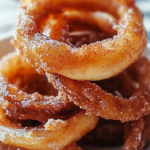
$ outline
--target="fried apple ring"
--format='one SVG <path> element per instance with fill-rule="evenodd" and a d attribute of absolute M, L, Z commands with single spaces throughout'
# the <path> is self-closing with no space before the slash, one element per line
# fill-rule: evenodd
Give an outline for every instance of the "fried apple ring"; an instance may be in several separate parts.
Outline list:
<path fill-rule="evenodd" d="M 91 83 L 87 81 L 78 81 L 67 78 L 57 74 L 52 74 L 54 75 L 47 74 L 48 78 L 49 78 L 50 82 L 52 82 L 55 88 L 59 90 L 66 94 L 70 100 L 74 102 L 74 103 L 87 111 L 87 114 L 95 114 L 96 116 L 100 116 L 103 118 L 108 119 L 119 120 L 122 122 L 137 120 L 145 115 L 149 114 L 150 112 L 150 91 L 147 84 L 147 88 L 146 86 L 142 86 L 135 91 L 135 93 L 128 98 L 124 98 L 119 96 L 116 96 L 101 89 L 102 88 L 93 83 Z M 138 81 L 136 85 L 135 83 L 135 86 L 140 86 L 140 81 L 138 84 Z M 144 67 L 150 67 L 150 62 L 149 65 L 142 66 Z M 149 76 L 149 69 L 148 72 L 144 72 Z M 141 69 L 146 69 L 141 66 Z M 127 71 L 125 70 L 128 74 L 129 76 L 128 69 Z M 147 61 L 144 62 L 147 63 Z M 142 70 L 141 71 L 143 74 Z M 147 79 L 149 78 L 144 78 Z M 141 81 L 144 82 L 146 81 Z"/>
<path fill-rule="evenodd" d="M 138 8 L 135 5 L 133 0 L 106 0 L 105 2 L 102 0 L 75 0 L 77 1 L 69 0 L 55 0 L 57 1 L 50 0 L 38 1 L 30 0 L 22 0 L 21 5 L 20 13 L 17 25 L 14 44 L 30 63 L 41 71 L 44 71 L 48 73 L 57 73 L 72 79 L 81 80 L 99 80 L 111 77 L 119 73 L 140 57 L 147 43 L 147 35 L 143 24 L 142 15 Z M 68 23 L 77 18 L 84 22 L 84 20 L 99 27 L 100 28 L 109 21 L 109 24 L 102 28 L 102 31 L 111 33 L 116 31 L 117 35 L 111 38 L 89 44 L 90 45 L 85 44 L 78 48 L 73 46 L 71 42 L 71 35 L 69 34 Z M 89 19 L 86 20 L 82 15 L 88 13 Z M 47 28 L 48 35 L 42 32 Z M 77 13 L 70 12 L 75 9 Z M 106 14 L 106 20 L 104 14 Z"/>
<path fill-rule="evenodd" d="M 40 122 L 46 122 L 49 118 L 53 118 L 57 119 L 58 117 L 61 119 L 66 119 L 68 118 L 79 111 L 79 108 L 71 102 L 65 97 L 60 94 L 57 94 L 57 92 L 53 87 L 47 80 L 46 76 L 38 74 L 38 72 L 31 65 L 27 63 L 23 57 L 17 52 L 13 52 L 3 58 L 0 63 L 0 97 L 1 95 L 0 103 L 3 108 L 6 111 L 7 115 L 13 119 L 17 119 L 22 120 L 29 119 L 36 120 Z M 40 93 L 36 92 L 39 91 Z"/>
<path fill-rule="evenodd" d="M 85 111 L 83 110 L 82 110 L 78 113 L 74 115 L 70 118 L 66 120 L 56 119 L 58 120 L 50 119 L 45 123 L 43 127 L 42 126 L 36 127 L 30 128 L 32 127 L 19 127 L 14 124 L 7 119 L 2 109 L 0 111 L 0 130 L 1 134 L 0 137 L 0 141 L 5 142 L 3 143 L 13 145 L 15 146 L 24 148 L 29 149 L 43 150 L 47 149 L 51 150 L 62 149 L 81 138 L 84 135 L 95 127 L 97 123 L 99 118 L 95 116 L 93 116 L 85 115 Z"/>

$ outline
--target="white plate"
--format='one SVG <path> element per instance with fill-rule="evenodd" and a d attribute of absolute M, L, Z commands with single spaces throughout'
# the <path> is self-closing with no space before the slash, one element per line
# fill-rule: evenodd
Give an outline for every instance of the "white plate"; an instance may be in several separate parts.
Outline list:
<path fill-rule="evenodd" d="M 4 39 L 0 41 L 0 59 L 5 55 L 11 52 L 15 51 L 15 49 L 13 45 L 11 43 L 11 39 L 12 41 L 13 37 L 9 37 L 9 38 Z M 95 147 L 87 145 L 82 145 L 83 148 L 87 150 L 118 150 L 122 147 L 105 148 L 99 147 Z M 148 56 L 149 56 L 149 61 L 150 59 L 150 44 L 148 44 L 143 54 L 143 55 Z"/>

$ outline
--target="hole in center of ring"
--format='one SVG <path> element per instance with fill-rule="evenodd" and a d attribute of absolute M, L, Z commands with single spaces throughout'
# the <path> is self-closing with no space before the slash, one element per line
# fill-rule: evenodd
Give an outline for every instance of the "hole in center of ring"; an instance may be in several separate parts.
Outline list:
<path fill-rule="evenodd" d="M 75 20 L 71 22 L 70 21 L 69 28 L 69 33 L 72 40 L 71 42 L 75 47 L 79 47 L 85 44 L 88 44 L 93 43 L 97 41 L 101 41 L 108 38 L 113 38 L 114 34 L 110 33 L 111 34 L 102 31 L 96 24 L 92 24 L 84 22 L 82 22 L 79 20 Z"/>
<path fill-rule="evenodd" d="M 19 69 L 18 69 L 16 73 L 14 78 L 13 79 L 12 78 L 10 82 L 18 87 L 18 89 L 19 89 L 27 93 L 27 94 L 31 94 L 37 92 L 42 95 L 45 96 L 49 96 L 54 95 L 52 96 L 57 96 L 58 92 L 48 80 L 46 76 L 47 75 L 42 75 L 35 71 L 31 73 L 29 73 L 31 72 L 25 69 L 21 68 Z"/>
<path fill-rule="evenodd" d="M 44 21 L 41 22 L 39 26 L 39 31 L 40 33 L 49 37 L 53 40 L 57 40 L 57 41 L 65 43 L 73 47 L 79 47 L 85 44 L 88 44 L 93 43 L 97 41 L 101 41 L 108 38 L 113 38 L 114 35 L 117 35 L 117 31 L 113 29 L 113 26 L 117 24 L 117 19 L 113 16 L 110 14 L 103 12 L 87 12 L 83 10 L 79 11 L 70 10 L 66 10 L 61 14 L 49 14 Z M 89 19 L 88 16 L 87 16 L 89 13 Z M 85 14 L 88 13 L 87 15 Z"/>

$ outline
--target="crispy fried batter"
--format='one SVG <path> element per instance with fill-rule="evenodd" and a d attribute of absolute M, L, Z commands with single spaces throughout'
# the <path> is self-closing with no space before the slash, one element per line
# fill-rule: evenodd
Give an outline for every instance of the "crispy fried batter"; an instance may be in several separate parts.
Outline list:
<path fill-rule="evenodd" d="M 134 120 L 136 120 L 142 117 L 142 116 L 150 113 L 150 92 L 148 86 L 143 87 L 144 80 L 142 83 L 140 77 L 138 83 L 134 82 L 132 83 L 134 84 L 136 91 L 135 89 L 135 93 L 128 98 L 129 99 L 114 95 L 103 90 L 100 87 L 93 83 L 91 83 L 87 81 L 78 81 L 69 79 L 60 75 L 54 74 L 53 75 L 47 74 L 49 80 L 53 83 L 54 87 L 60 91 L 61 91 L 67 95 L 69 99 L 75 103 L 77 105 L 86 110 L 88 114 L 94 114 L 98 116 L 100 116 L 106 119 L 110 119 L 119 120 L 123 122 Z M 127 69 L 125 72 L 132 80 L 132 77 L 130 73 L 130 68 L 129 71 Z M 144 67 L 142 69 L 146 69 L 147 65 L 144 65 L 144 64 L 148 62 L 146 60 L 142 67 Z M 145 73 L 149 76 L 149 71 Z M 138 66 L 138 63 L 136 64 L 137 63 L 133 64 Z M 147 78 L 142 79 L 145 80 L 149 78 Z M 139 75 L 140 76 L 140 72 Z"/>
<path fill-rule="evenodd" d="M 71 116 L 79 111 L 79 108 L 76 106 L 65 97 L 60 95 L 59 93 L 56 97 L 49 95 L 51 94 L 55 95 L 57 94 L 57 90 L 55 90 L 51 84 L 47 80 L 46 76 L 38 74 L 38 72 L 36 72 L 34 68 L 27 64 L 23 57 L 18 53 L 15 52 L 2 59 L 0 66 L 1 66 L 0 70 L 1 74 L 0 79 L 0 94 L 2 98 L 1 97 L 0 103 L 8 116 L 12 119 L 26 120 L 27 119 L 37 120 L 41 122 L 45 122 L 49 119 L 47 118 L 52 118 L 56 119 L 58 118 L 63 119 L 67 119 Z M 38 90 L 41 94 L 37 93 Z M 43 95 L 48 95 L 46 96 L 41 96 Z M 23 89 L 24 91 L 21 90 Z M 32 94 L 27 94 L 30 93 Z"/>
<path fill-rule="evenodd" d="M 99 140 L 102 142 L 111 140 L 114 144 L 123 135 L 122 126 L 124 121 L 124 137 L 125 141 L 122 150 L 142 150 L 146 142 L 150 141 L 148 136 L 149 132 L 149 116 L 142 117 L 150 113 L 150 63 L 144 57 L 131 66 L 131 64 L 141 56 L 147 42 L 147 35 L 143 23 L 143 16 L 135 4 L 134 0 L 71 0 L 22 0 L 20 4 L 20 14 L 18 19 L 14 44 L 23 56 L 15 52 L 4 58 L 0 63 L 0 140 L 4 144 L 0 143 L 4 150 L 14 150 L 19 148 L 22 150 L 28 149 L 35 150 L 82 150 L 74 143 L 90 131 L 95 128 L 92 132 L 81 140 L 90 144 L 97 144 Z M 105 119 L 101 118 L 96 128 L 95 127 L 99 119 L 98 115 Z M 90 82 L 86 80 L 102 80 L 95 82 Z M 104 120 L 106 119 L 114 119 L 115 120 Z M 36 68 L 31 67 L 31 63 L 34 67 Z M 35 71 L 35 68 L 40 72 Z M 126 69 L 130 65 L 130 68 Z"/>
<path fill-rule="evenodd" d="M 5 144 L 1 142 L 0 143 L 0 149 L 3 150 L 28 150 L 20 147 L 17 147 L 10 145 Z M 62 149 L 59 150 L 83 150 L 81 148 L 74 143 Z"/>
<path fill-rule="evenodd" d="M 132 0 L 120 0 L 122 1 L 114 0 L 93 0 L 75 0 L 77 1 L 69 0 L 42 0 L 44 1 L 36 0 L 37 1 L 29 0 L 22 0 L 21 5 L 19 18 L 17 24 L 15 40 L 14 44 L 30 63 L 40 70 L 50 73 L 57 73 L 76 80 L 99 80 L 111 77 L 117 74 L 126 68 L 140 57 L 147 43 L 147 36 L 146 31 L 143 25 L 143 16 Z M 77 20 L 81 20 L 81 22 L 94 25 L 104 32 L 109 33 L 117 32 L 117 36 L 103 40 L 88 44 L 90 45 L 85 44 L 78 48 L 73 46 L 71 42 L 71 37 L 69 34 L 69 23 Z M 51 18 L 48 25 L 47 23 L 47 19 Z M 43 28 L 47 30 L 43 32 Z"/>
<path fill-rule="evenodd" d="M 125 143 L 122 148 L 121 150 L 142 150 L 145 144 L 143 142 L 143 140 L 142 142 L 144 131 L 143 133 L 144 129 L 144 120 L 142 117 L 141 119 L 131 122 L 129 122 L 125 123 L 125 136 L 124 134 Z"/>
<path fill-rule="evenodd" d="M 47 149 L 51 150 L 62 149 L 74 142 L 78 140 L 84 135 L 95 127 L 99 119 L 99 117 L 94 116 L 86 115 L 86 111 L 82 110 L 78 113 L 72 116 L 68 119 L 66 121 L 58 119 L 57 120 L 51 119 L 50 118 L 44 126 L 43 128 L 42 126 L 36 127 L 19 127 L 17 126 L 12 122 L 6 118 L 6 116 L 1 108 L 0 109 L 0 133 L 1 131 L 0 141 L 4 142 L 4 143 L 13 145 L 19 147 L 27 148 L 28 149 L 43 150 Z M 49 125 L 53 124 L 53 128 L 48 128 Z M 60 126 L 59 127 L 59 128 L 56 127 Z"/>

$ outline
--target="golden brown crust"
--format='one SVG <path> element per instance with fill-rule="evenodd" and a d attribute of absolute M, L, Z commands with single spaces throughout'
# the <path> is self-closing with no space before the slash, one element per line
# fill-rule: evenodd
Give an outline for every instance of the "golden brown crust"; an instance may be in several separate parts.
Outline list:
<path fill-rule="evenodd" d="M 143 116 L 150 113 L 150 90 L 149 86 L 150 82 L 150 73 L 149 69 L 150 63 L 143 59 L 136 63 L 128 69 L 123 72 L 122 71 L 139 58 L 144 49 L 147 42 L 147 35 L 143 23 L 143 16 L 135 4 L 134 0 L 75 0 L 22 0 L 21 2 L 19 18 L 18 19 L 14 44 L 19 50 L 26 60 L 36 68 L 42 74 L 38 74 L 33 67 L 26 63 L 21 55 L 17 54 L 5 58 L 0 65 L 0 125 L 0 141 L 9 145 L 14 145 L 6 147 L 8 149 L 16 149 L 16 147 L 21 147 L 34 150 L 82 150 L 74 143 L 88 132 L 95 128 L 100 116 L 106 119 L 113 119 L 125 122 L 125 143 L 121 150 L 142 150 L 145 144 L 145 140 L 148 140 L 146 132 L 148 128 L 144 130 L 145 124 L 148 125 L 147 117 L 144 124 Z M 107 89 L 103 91 L 103 81 L 92 83 L 86 80 L 97 80 L 106 79 L 121 72 L 121 74 L 108 81 L 104 81 L 104 85 Z M 55 90 L 47 80 L 47 77 L 58 90 Z M 119 82 L 115 84 L 117 78 Z M 134 78 L 136 73 L 138 75 Z"/>
<path fill-rule="evenodd" d="M 28 119 L 37 120 L 44 123 L 50 118 L 58 119 L 67 119 L 71 116 L 79 111 L 79 108 L 76 106 L 65 97 L 60 95 L 60 94 L 55 93 L 57 92 L 50 83 L 46 80 L 45 81 L 46 76 L 42 75 L 40 75 L 36 72 L 34 68 L 27 64 L 23 57 L 18 53 L 14 52 L 9 55 L 2 60 L 0 64 L 1 67 L 0 72 L 1 73 L 0 78 L 0 94 L 2 98 L 1 97 L 0 103 L 7 114 L 11 119 L 15 119 L 24 120 Z M 42 94 L 40 94 L 36 91 L 37 89 Z M 48 95 L 51 94 L 55 95 L 57 94 L 57 96 Z M 47 96 L 43 96 L 44 94 L 45 92 Z M 40 79 L 42 80 L 40 83 Z M 21 90 L 23 89 L 24 91 Z"/>
<path fill-rule="evenodd" d="M 37 92 L 29 94 L 18 89 L 15 84 L 18 79 L 18 75 L 26 76 L 26 74 L 30 75 L 34 75 L 38 74 L 24 59 L 19 53 L 14 52 L 2 59 L 0 64 L 1 66 L 0 70 L 1 74 L 0 81 L 1 100 L 0 105 L 0 141 L 4 142 L 4 143 L 28 149 L 43 150 L 47 149 L 51 150 L 60 149 L 75 149 L 80 150 L 80 148 L 74 145 L 69 146 L 95 127 L 99 119 L 99 117 L 87 115 L 84 110 L 79 110 L 79 107 L 78 107 L 68 100 L 69 99 L 59 92 L 57 97 L 51 96 L 45 96 L 41 95 Z M 21 75 L 17 72 L 21 69 Z M 24 89 L 28 89 L 28 92 L 30 87 L 25 88 L 21 87 Z M 23 85 L 21 84 L 17 82 L 17 85 Z M 40 75 L 37 77 L 41 77 Z M 35 88 L 33 91 L 37 89 Z M 1 107 L 2 105 L 3 109 Z"/>
<path fill-rule="evenodd" d="M 1 142 L 0 143 L 0 149 L 3 150 L 28 150 L 23 148 L 20 147 L 16 147 L 12 145 L 8 145 Z M 75 144 L 77 143 L 74 143 L 62 149 L 59 150 L 82 150 L 80 147 Z M 32 150 L 32 149 L 31 148 L 31 150 Z"/>
<path fill-rule="evenodd" d="M 141 85 L 140 90 L 137 88 L 136 92 L 131 96 L 128 99 L 126 98 L 121 97 L 110 94 L 112 93 L 107 93 L 107 91 L 102 90 L 101 87 L 100 87 L 93 83 L 91 83 L 87 81 L 78 81 L 69 79 L 60 75 L 54 74 L 52 75 L 46 74 L 57 90 L 61 91 L 67 95 L 70 100 L 74 102 L 74 103 L 87 111 L 87 114 L 94 114 L 98 116 L 100 116 L 106 119 L 110 119 L 119 120 L 123 122 L 134 120 L 136 120 L 140 118 L 144 115 L 149 114 L 150 110 L 149 103 L 150 105 L 150 92 L 147 85 L 144 89 L 143 86 L 144 80 L 143 82 L 139 81 L 138 85 L 142 84 Z M 144 67 L 148 67 L 147 65 L 143 65 L 143 70 L 145 68 Z M 144 64 L 148 63 L 147 62 L 146 60 L 143 64 Z M 145 74 L 149 75 L 149 71 Z M 130 71 L 129 74 L 127 75 L 130 75 Z"/>
<path fill-rule="evenodd" d="M 65 121 L 58 119 L 59 120 L 49 119 L 47 122 L 44 126 L 45 127 L 38 126 L 40 127 L 26 127 L 16 126 L 14 123 L 7 119 L 2 109 L 0 111 L 1 118 L 0 123 L 0 133 L 1 131 L 0 141 L 1 141 L 7 144 L 13 145 L 17 147 L 22 147 L 28 149 L 43 150 L 47 149 L 51 150 L 62 149 L 74 142 L 78 140 L 84 135 L 95 127 L 97 123 L 99 118 L 94 116 L 85 115 L 85 111 L 83 110 L 73 116 Z M 49 127 L 50 124 L 50 129 Z"/>
<path fill-rule="evenodd" d="M 125 128 L 124 126 L 125 131 L 125 135 L 124 136 L 125 142 L 121 150 L 142 150 L 144 146 L 144 144 L 140 142 L 144 142 L 141 140 L 143 140 L 144 128 L 144 120 L 142 117 L 141 119 L 131 122 L 129 122 L 125 123 Z"/>

